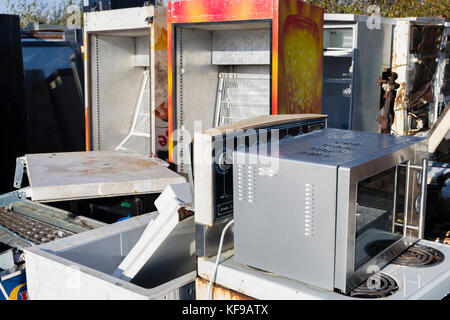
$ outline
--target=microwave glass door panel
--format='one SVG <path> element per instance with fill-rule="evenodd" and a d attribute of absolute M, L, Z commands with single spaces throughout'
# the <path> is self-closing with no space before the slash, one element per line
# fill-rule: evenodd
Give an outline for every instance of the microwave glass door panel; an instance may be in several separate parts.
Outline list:
<path fill-rule="evenodd" d="M 398 192 L 393 192 L 393 187 L 395 179 L 396 167 L 394 167 L 358 182 L 357 191 L 356 216 L 355 251 L 355 270 L 400 239 L 402 234 L 394 232 L 393 224 L 395 217 L 394 207 L 396 203 Z"/>

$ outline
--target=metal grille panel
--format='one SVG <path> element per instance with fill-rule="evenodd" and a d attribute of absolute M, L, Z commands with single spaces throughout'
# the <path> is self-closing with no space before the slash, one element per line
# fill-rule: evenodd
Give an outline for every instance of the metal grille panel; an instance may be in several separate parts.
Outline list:
<path fill-rule="evenodd" d="M 262 74 L 220 73 L 219 77 L 218 96 L 216 110 L 216 126 L 224 125 L 244 120 L 258 116 L 270 114 L 270 80 L 269 75 Z"/>
<path fill-rule="evenodd" d="M 73 233 L 41 222 L 21 215 L 4 209 L 0 209 L 0 225 L 22 238 L 35 244 L 41 244 L 72 235 Z"/>

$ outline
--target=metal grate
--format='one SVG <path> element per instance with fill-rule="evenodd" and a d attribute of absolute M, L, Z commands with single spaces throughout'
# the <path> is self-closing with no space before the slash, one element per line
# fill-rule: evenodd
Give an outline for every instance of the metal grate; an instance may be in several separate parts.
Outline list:
<path fill-rule="evenodd" d="M 0 226 L 1 226 L 24 239 L 35 244 L 41 244 L 72 235 L 73 233 L 38 221 L 21 215 L 11 211 L 0 209 Z"/>
<path fill-rule="evenodd" d="M 217 95 L 216 110 L 215 126 L 224 125 L 262 115 L 266 115 L 270 114 L 270 76 L 265 74 L 219 73 L 219 82 Z"/>

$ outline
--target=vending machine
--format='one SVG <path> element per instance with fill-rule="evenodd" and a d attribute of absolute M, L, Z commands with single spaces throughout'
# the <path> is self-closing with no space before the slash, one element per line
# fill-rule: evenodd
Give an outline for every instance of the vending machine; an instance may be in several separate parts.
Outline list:
<path fill-rule="evenodd" d="M 192 1 L 183 0 L 168 2 L 168 77 L 169 161 L 175 165 L 178 172 L 188 173 L 191 156 L 191 143 L 195 132 L 200 132 L 216 126 L 225 125 L 263 115 L 312 113 L 321 114 L 322 99 L 323 10 L 319 7 L 297 0 L 226 0 L 222 1 L 204 0 Z"/>

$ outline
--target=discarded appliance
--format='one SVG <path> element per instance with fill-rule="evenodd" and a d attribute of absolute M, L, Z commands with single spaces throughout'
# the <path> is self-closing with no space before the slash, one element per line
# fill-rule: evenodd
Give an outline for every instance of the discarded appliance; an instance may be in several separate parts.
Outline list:
<path fill-rule="evenodd" d="M 236 261 L 328 290 L 338 290 L 343 293 L 348 293 L 371 275 L 374 267 L 381 268 L 423 236 L 426 195 L 428 153 L 426 139 L 414 137 L 401 137 L 390 135 L 333 129 L 326 129 L 321 131 L 280 141 L 278 151 L 268 155 L 258 154 L 258 150 L 236 151 L 233 158 L 234 202 L 234 249 Z M 299 214 L 293 215 L 296 210 Z"/>
<path fill-rule="evenodd" d="M 287 137 L 300 135 L 327 128 L 327 119 L 325 115 L 305 114 L 296 115 L 281 115 L 261 116 L 231 124 L 210 129 L 195 135 L 194 152 L 194 167 L 196 242 L 196 251 L 198 256 L 213 256 L 217 254 L 220 236 L 224 226 L 233 218 L 233 170 L 232 159 L 233 151 L 240 147 L 252 148 L 264 143 L 273 139 L 283 139 Z M 233 247 L 232 233 L 228 233 L 223 246 L 223 251 Z"/>
<path fill-rule="evenodd" d="M 147 7 L 143 7 L 84 13 L 85 65 L 86 144 L 88 150 L 131 150 L 146 155 L 156 156 L 164 160 L 168 159 L 167 150 L 168 146 L 167 81 L 167 50 L 166 7 L 152 5 Z"/>
<path fill-rule="evenodd" d="M 23 129 L 26 125 L 25 105 L 24 94 L 24 84 L 22 50 L 20 34 L 20 20 L 18 16 L 0 14 L 0 50 L 1 62 L 0 87 L 2 98 L 2 124 L 0 127 L 0 134 L 1 138 L 0 147 L 2 151 L 2 168 L 0 172 L 0 193 L 5 193 L 13 190 L 12 185 L 14 175 L 15 159 L 19 156 L 23 155 L 26 149 L 26 134 Z"/>
<path fill-rule="evenodd" d="M 392 63 L 391 70 L 398 75 L 397 83 L 401 86 L 397 91 L 393 112 L 395 117 L 391 128 L 393 133 L 399 135 L 407 135 L 422 134 L 429 130 L 439 119 L 450 99 L 449 65 L 450 49 L 450 26 L 443 18 L 426 18 L 417 17 L 413 18 L 395 18 L 394 33 L 392 48 Z M 449 131 L 449 123 L 443 123 L 447 127 Z"/>
<path fill-rule="evenodd" d="M 210 299 L 210 285 L 216 298 L 225 299 L 334 299 L 386 297 L 390 299 L 441 299 L 450 292 L 449 249 L 444 245 L 423 240 L 427 174 L 427 141 L 422 138 L 329 129 L 282 140 L 274 153 L 258 153 L 258 149 L 236 150 L 233 157 L 234 191 L 234 250 L 224 251 L 221 264 L 219 257 L 197 257 L 196 299 Z M 297 190 L 303 190 L 304 197 L 298 198 Z M 297 217 L 291 213 L 299 210 L 302 214 Z M 286 210 L 280 211 L 280 202 Z M 318 236 L 322 240 L 317 244 Z"/>
<path fill-rule="evenodd" d="M 0 196 L 0 243 L 6 246 L 5 252 L 10 251 L 8 263 L 10 273 L 24 267 L 23 250 L 32 245 L 38 245 L 93 229 L 154 210 L 153 200 L 170 184 L 185 183 L 184 178 L 168 169 L 166 163 L 134 152 L 116 151 L 99 151 L 93 152 L 38 154 L 28 155 L 18 158 L 14 186 L 21 189 Z M 27 180 L 30 186 L 21 188 Z"/>
<path fill-rule="evenodd" d="M 195 257 L 193 212 L 188 213 L 190 194 L 189 184 L 168 186 L 157 201 L 162 211 L 144 215 L 58 241 L 26 250 L 29 295 L 31 299 L 194 299 Z"/>
<path fill-rule="evenodd" d="M 324 14 L 324 39 L 323 96 L 322 113 L 328 115 L 329 128 L 347 129 L 372 132 L 378 132 L 378 126 L 377 118 L 379 114 L 380 95 L 376 80 L 380 74 L 380 70 L 391 67 L 392 20 L 388 19 L 348 14 Z"/>
<path fill-rule="evenodd" d="M 261 115 L 278 114 L 321 113 L 322 86 L 323 10 L 319 7 L 295 0 L 226 0 L 222 1 L 204 0 L 192 1 L 182 0 L 168 3 L 168 18 L 169 126 L 169 161 L 176 166 L 179 172 L 188 173 L 190 165 L 190 144 L 194 134 L 219 125 L 229 124 Z"/>

